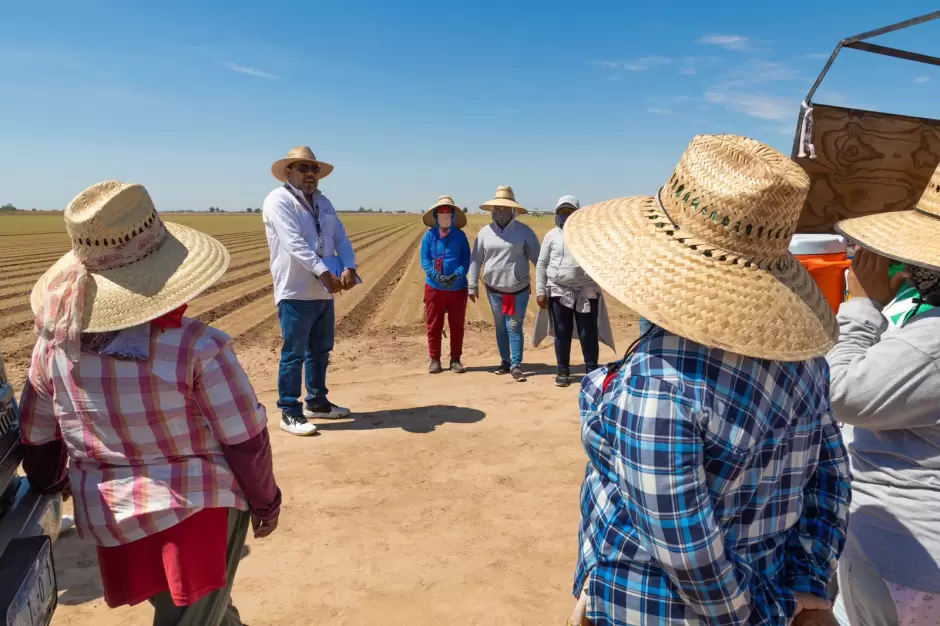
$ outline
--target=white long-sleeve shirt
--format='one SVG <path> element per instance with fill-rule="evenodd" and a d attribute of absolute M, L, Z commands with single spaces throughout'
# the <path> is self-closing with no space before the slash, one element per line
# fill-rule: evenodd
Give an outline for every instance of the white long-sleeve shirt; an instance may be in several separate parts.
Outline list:
<path fill-rule="evenodd" d="M 338 256 L 344 269 L 356 267 L 355 254 L 344 227 L 329 199 L 318 190 L 312 198 L 319 209 L 319 221 L 323 244 L 322 255 L 317 254 L 318 237 L 314 217 L 286 187 L 281 186 L 269 193 L 263 204 L 262 213 L 270 254 L 270 267 L 273 279 L 275 303 L 284 299 L 307 300 L 333 299 L 317 277 L 328 270 L 322 259 L 327 257 Z M 295 192 L 302 197 L 302 193 L 295 188 Z"/>

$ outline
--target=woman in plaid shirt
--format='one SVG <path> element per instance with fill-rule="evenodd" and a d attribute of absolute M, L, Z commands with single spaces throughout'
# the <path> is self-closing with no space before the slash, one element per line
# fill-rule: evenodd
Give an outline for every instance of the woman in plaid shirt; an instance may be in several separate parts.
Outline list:
<path fill-rule="evenodd" d="M 566 223 L 566 242 L 583 268 L 600 286 L 653 323 L 621 362 L 594 372 L 584 381 L 580 399 L 583 443 L 589 459 L 581 494 L 580 556 L 573 589 L 577 602 L 571 623 L 600 626 L 733 625 L 786 625 L 804 609 L 828 609 L 827 588 L 844 544 L 850 492 L 846 453 L 829 407 L 828 370 L 823 356 L 839 334 L 835 318 L 820 290 L 788 249 L 808 187 L 808 177 L 793 161 L 757 141 L 735 136 L 696 136 L 671 177 L 655 197 L 614 200 L 577 211 Z"/>
<path fill-rule="evenodd" d="M 211 237 L 176 224 L 163 224 L 143 186 L 108 181 L 84 190 L 63 213 L 73 249 L 40 278 L 31 295 L 38 337 L 21 403 L 21 434 L 27 448 L 23 466 L 34 490 L 70 492 L 74 499 L 76 529 L 82 538 L 96 544 L 106 603 L 112 607 L 149 601 L 155 608 L 154 624 L 192 626 L 242 623 L 230 600 L 231 587 L 250 522 L 257 538 L 268 536 L 277 526 L 281 495 L 275 482 L 265 414 L 224 333 L 183 315 L 188 301 L 216 282 L 228 268 L 229 255 L 222 245 Z"/>

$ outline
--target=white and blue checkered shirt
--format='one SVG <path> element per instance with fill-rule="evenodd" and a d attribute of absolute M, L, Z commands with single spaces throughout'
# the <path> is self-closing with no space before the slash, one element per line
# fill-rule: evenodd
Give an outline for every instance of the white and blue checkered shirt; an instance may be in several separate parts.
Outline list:
<path fill-rule="evenodd" d="M 787 625 L 796 612 L 795 590 L 824 597 L 845 541 L 851 477 L 840 433 L 830 413 L 827 364 L 824 358 L 789 363 L 755 359 L 703 346 L 656 327 L 619 368 L 601 368 L 584 380 L 581 393 L 582 438 L 589 460 L 581 496 L 580 556 L 574 586 L 576 597 L 586 588 L 589 618 L 595 626 L 663 626 L 676 624 Z"/>

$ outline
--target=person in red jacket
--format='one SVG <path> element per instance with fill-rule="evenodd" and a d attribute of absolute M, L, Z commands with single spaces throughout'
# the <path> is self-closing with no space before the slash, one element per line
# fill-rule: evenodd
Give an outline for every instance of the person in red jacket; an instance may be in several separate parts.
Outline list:
<path fill-rule="evenodd" d="M 24 469 L 33 490 L 45 492 L 65 491 L 73 496 L 75 524 L 80 537 L 96 545 L 106 604 L 113 607 L 149 601 L 155 609 L 154 624 L 192 626 L 242 623 L 229 595 L 250 523 L 256 538 L 266 537 L 277 528 L 281 495 L 275 481 L 265 413 L 233 351 L 229 336 L 184 315 L 187 302 L 219 280 L 231 261 L 225 246 L 207 235 L 180 225 L 163 223 L 144 187 L 109 180 L 81 192 L 63 212 L 72 249 L 39 279 L 31 295 L 37 338 L 21 402 L 20 433 L 25 444 Z"/>

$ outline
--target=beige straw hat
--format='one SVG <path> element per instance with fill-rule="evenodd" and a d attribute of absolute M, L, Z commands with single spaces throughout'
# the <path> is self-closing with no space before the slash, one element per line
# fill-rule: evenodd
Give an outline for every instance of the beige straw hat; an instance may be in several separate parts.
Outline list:
<path fill-rule="evenodd" d="M 274 177 L 281 182 L 286 182 L 287 178 L 287 168 L 295 163 L 302 162 L 307 162 L 316 164 L 319 168 L 317 179 L 321 180 L 330 175 L 334 168 L 331 164 L 318 160 L 310 148 L 306 146 L 298 146 L 291 150 L 288 154 L 287 158 L 281 159 L 272 164 L 271 171 Z"/>
<path fill-rule="evenodd" d="M 565 224 L 565 240 L 580 265 L 606 291 L 647 319 L 674 333 L 706 345 L 757 358 L 794 362 L 825 354 L 838 338 L 837 320 L 819 287 L 788 249 L 809 185 L 808 177 L 797 164 L 770 147 L 742 136 L 695 136 L 670 178 L 655 197 L 637 197 L 616 199 L 575 211 Z"/>
<path fill-rule="evenodd" d="M 427 210 L 423 216 L 423 223 L 427 226 L 432 228 L 436 225 L 434 211 L 438 208 L 444 206 L 451 207 L 454 211 L 454 227 L 463 229 L 467 223 L 467 218 L 462 209 L 456 205 L 451 196 L 442 195 L 434 205 Z"/>
<path fill-rule="evenodd" d="M 226 248 L 213 237 L 179 224 L 162 222 L 146 189 L 139 185 L 107 180 L 90 187 L 73 199 L 63 213 L 72 249 L 43 274 L 34 287 L 31 296 L 33 314 L 39 314 L 45 292 L 52 282 L 77 264 L 82 264 L 89 275 L 84 295 L 84 313 L 82 332 L 104 332 L 124 329 L 155 319 L 183 305 L 219 280 L 228 268 L 231 258 Z"/>
<path fill-rule="evenodd" d="M 940 167 L 939 165 L 913 210 L 888 212 L 842 220 L 835 225 L 836 231 L 861 246 L 884 256 L 918 266 L 940 270 Z"/>
<path fill-rule="evenodd" d="M 519 215 L 527 213 L 526 209 L 515 201 L 514 193 L 510 185 L 500 185 L 496 191 L 495 198 L 480 205 L 481 210 L 490 211 L 495 207 L 506 207 L 515 209 L 517 215 Z"/>

